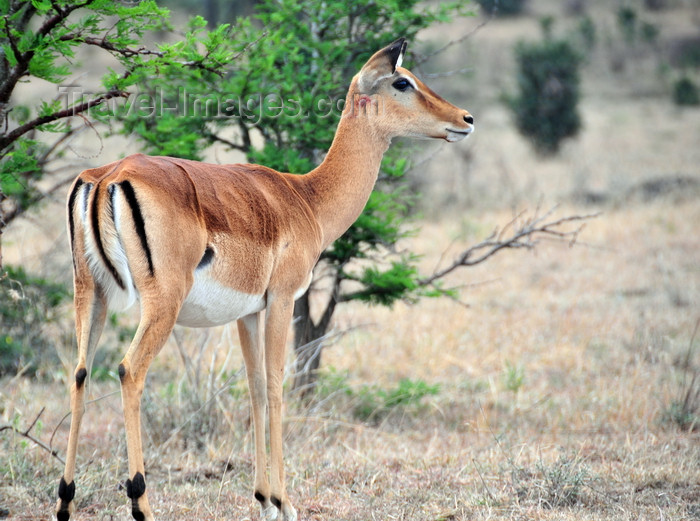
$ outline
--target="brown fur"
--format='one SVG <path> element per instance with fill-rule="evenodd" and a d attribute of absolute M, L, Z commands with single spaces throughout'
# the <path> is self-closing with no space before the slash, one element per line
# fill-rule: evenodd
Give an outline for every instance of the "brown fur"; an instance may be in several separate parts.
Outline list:
<path fill-rule="evenodd" d="M 81 173 L 70 192 L 68 214 L 75 271 L 76 327 L 79 351 L 76 374 L 89 373 L 91 359 L 104 323 L 110 292 L 108 275 L 95 276 L 110 263 L 124 274 L 124 286 L 139 295 L 142 318 L 134 338 L 120 366 L 130 479 L 139 485 L 139 494 L 132 494 L 134 518 L 153 520 L 143 479 L 145 473 L 141 446 L 140 401 L 147 370 L 168 337 L 195 279 L 195 272 L 207 248 L 214 252 L 206 271 L 219 286 L 264 299 L 265 321 L 260 311 L 238 318 L 239 334 L 249 382 L 256 446 L 255 493 L 265 512 L 277 507 L 285 520 L 297 519 L 284 485 L 281 414 L 286 337 L 296 294 L 305 289 L 318 256 L 355 221 L 364 207 L 377 178 L 380 161 L 392 138 L 401 134 L 458 140 L 471 130 L 471 115 L 440 98 L 408 71 L 395 65 L 406 44 L 401 40 L 375 54 L 352 81 L 336 136 L 324 162 L 310 173 L 300 176 L 281 173 L 259 165 L 215 165 L 173 158 L 132 155 L 120 161 Z M 78 433 L 83 411 L 85 386 L 74 384 L 71 391 L 72 420 L 64 483 L 73 484 Z M 267 403 L 270 421 L 270 478 L 266 473 L 265 408 Z M 411 78 L 418 89 L 399 93 L 391 84 L 400 76 Z M 63 520 L 74 505 L 65 497 L 58 502 Z M 127 181 L 133 189 L 134 201 L 126 200 L 119 188 Z M 84 196 L 91 185 L 86 207 L 93 220 L 84 221 Z M 92 240 L 104 251 L 96 261 L 90 245 Z M 132 210 L 120 212 L 118 225 L 114 203 Z M 122 264 L 113 252 L 123 250 L 127 262 Z"/>

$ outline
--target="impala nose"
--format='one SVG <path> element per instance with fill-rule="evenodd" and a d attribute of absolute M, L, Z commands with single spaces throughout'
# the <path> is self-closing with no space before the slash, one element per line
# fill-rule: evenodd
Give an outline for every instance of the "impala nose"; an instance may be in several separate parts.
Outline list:
<path fill-rule="evenodd" d="M 474 119 L 471 115 L 467 114 L 463 116 L 463 118 L 465 122 L 471 125 L 475 124 L 474 123 Z"/>

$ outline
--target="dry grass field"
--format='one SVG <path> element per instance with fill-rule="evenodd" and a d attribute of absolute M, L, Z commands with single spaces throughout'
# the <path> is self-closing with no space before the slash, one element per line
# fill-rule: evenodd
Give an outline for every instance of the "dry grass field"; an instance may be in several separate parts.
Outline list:
<path fill-rule="evenodd" d="M 434 157 L 420 173 L 425 219 L 404 246 L 422 254 L 426 273 L 509 221 L 516 212 L 559 205 L 555 215 L 601 213 L 587 223 L 576 245 L 543 240 L 534 251 L 504 251 L 480 266 L 454 273 L 448 284 L 462 287 L 459 303 L 444 298 L 386 309 L 353 304 L 338 307 L 333 330 L 339 333 L 325 350 L 318 393 L 310 403 L 287 400 L 285 449 L 290 496 L 303 520 L 359 521 L 538 520 L 700 520 L 700 396 L 695 395 L 695 413 L 682 418 L 681 401 L 700 384 L 700 264 L 700 109 L 678 109 L 662 91 L 663 80 L 649 78 L 648 64 L 631 62 L 624 73 L 611 73 L 602 47 L 584 71 L 583 132 L 554 158 L 538 158 L 515 130 L 499 97 L 512 83 L 512 43 L 521 37 L 537 37 L 537 14 L 563 12 L 558 2 L 533 1 L 529 18 L 491 22 L 468 40 L 464 53 L 452 53 L 444 67 L 452 67 L 466 56 L 475 67 L 462 86 L 455 77 L 435 79 L 435 88 L 474 113 L 477 131 L 465 144 L 428 146 Z M 252 496 L 252 439 L 246 386 L 234 326 L 208 331 L 179 329 L 152 367 L 144 400 L 144 445 L 150 501 L 159 520 L 257 520 L 258 507 Z M 99 355 L 82 432 L 77 481 L 77 520 L 131 519 L 123 484 L 127 477 L 126 450 L 116 367 L 125 343 L 109 332 Z M 18 520 L 50 520 L 62 464 L 20 433 L 0 431 L 0 516 Z M 73 371 L 69 341 L 59 348 L 64 364 L 39 381 L 22 377 L 0 380 L 0 423 L 27 429 L 45 407 L 31 434 L 64 455 L 68 430 L 67 375 Z M 43 208 L 41 214 L 13 225 L 4 237 L 6 261 L 69 280 L 71 275 L 60 200 Z M 693 29 L 693 8 L 675 8 L 658 15 L 662 38 Z M 445 33 L 460 35 L 479 22 L 469 19 Z M 71 310 L 55 335 L 70 338 Z M 604 23 L 605 2 L 593 2 L 596 19 Z M 133 317 L 120 319 L 121 327 L 135 325 Z"/>

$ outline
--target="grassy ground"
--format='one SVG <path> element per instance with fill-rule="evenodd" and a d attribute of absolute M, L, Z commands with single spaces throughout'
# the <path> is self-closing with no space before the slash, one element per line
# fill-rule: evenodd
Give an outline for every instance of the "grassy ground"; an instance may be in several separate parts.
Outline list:
<path fill-rule="evenodd" d="M 291 402 L 287 411 L 286 453 L 291 494 L 304 519 L 366 520 L 371 519 L 697 519 L 700 514 L 700 438 L 691 426 L 679 427 L 673 407 L 688 383 L 685 361 L 697 317 L 700 273 L 694 252 L 698 251 L 700 208 L 693 200 L 666 200 L 609 211 L 587 228 L 584 245 L 542 244 L 534 255 L 504 255 L 458 279 L 465 283 L 484 282 L 464 292 L 467 308 L 443 299 L 389 310 L 350 306 L 340 313 L 336 328 L 353 330 L 326 351 L 319 396 L 307 407 Z M 152 502 L 162 519 L 253 519 L 257 508 L 250 496 L 252 451 L 246 394 L 231 328 L 222 335 L 182 332 L 191 361 L 203 352 L 199 386 L 181 373 L 174 344 L 167 347 L 154 368 L 145 403 L 146 455 Z M 119 483 L 127 474 L 117 381 L 113 375 L 93 382 L 92 397 L 106 397 L 89 407 L 82 438 L 77 520 L 100 518 L 107 512 L 126 519 L 128 511 Z M 8 457 L 3 478 L 3 505 L 18 519 L 48 519 L 61 464 L 23 437 L 4 434 L 1 444 Z M 42 406 L 47 408 L 37 435 L 47 442 L 67 407 L 61 383 L 37 383 L 21 378 L 3 384 L 4 415 L 20 414 L 18 426 L 26 428 Z M 427 224 L 415 241 L 426 250 L 463 232 L 459 223 Z M 225 390 L 208 406 L 209 357 L 215 352 L 229 354 L 229 374 L 214 373 L 213 388 Z M 68 430 L 64 421 L 53 443 L 63 453 Z M 508 216 L 496 213 L 473 219 L 484 226 Z M 402 400 L 390 397 L 406 378 Z M 697 338 L 690 362 L 697 375 Z"/>
<path fill-rule="evenodd" d="M 584 133 L 553 159 L 537 158 L 514 131 L 498 97 L 508 83 L 487 64 L 506 64 L 511 42 L 520 35 L 536 35 L 535 19 L 493 23 L 474 36 L 477 76 L 464 80 L 479 90 L 473 96 L 452 85 L 460 103 L 476 114 L 478 131 L 467 144 L 440 148 L 425 172 L 426 212 L 431 217 L 405 246 L 423 254 L 426 272 L 511 219 L 514 209 L 562 203 L 558 215 L 602 211 L 583 231 L 577 246 L 543 241 L 534 252 L 505 252 L 479 267 L 456 273 L 449 283 L 463 286 L 460 304 L 443 298 L 385 309 L 346 304 L 336 312 L 335 331 L 346 331 L 325 350 L 319 393 L 309 405 L 288 400 L 285 449 L 290 496 L 303 520 L 700 520 L 700 427 L 680 406 L 687 391 L 698 390 L 700 335 L 693 337 L 700 315 L 700 130 L 698 109 L 679 111 L 663 95 L 637 91 L 627 77 L 598 75 L 584 79 Z M 181 329 L 154 364 L 144 402 L 144 440 L 150 501 L 159 519 L 257 519 L 257 506 L 252 498 L 252 434 L 235 326 L 206 332 Z M 104 367 L 94 378 L 80 446 L 76 519 L 129 519 L 129 508 L 121 482 L 128 477 L 116 364 L 120 356 L 115 338 L 109 338 L 97 365 Z M 0 431 L 0 513 L 12 519 L 50 519 L 62 464 L 20 433 Z M 31 433 L 64 456 L 68 428 L 65 378 L 73 364 L 65 347 L 66 366 L 41 381 L 18 377 L 0 382 L 0 424 L 14 423 L 21 432 L 46 408 Z M 41 267 L 50 243 L 63 252 L 66 243 L 54 216 L 61 206 L 50 206 L 36 220 L 19 223 L 6 233 L 7 260 Z M 52 256 L 52 272 L 69 273 L 70 259 Z M 538 14 L 547 2 L 533 2 Z"/>

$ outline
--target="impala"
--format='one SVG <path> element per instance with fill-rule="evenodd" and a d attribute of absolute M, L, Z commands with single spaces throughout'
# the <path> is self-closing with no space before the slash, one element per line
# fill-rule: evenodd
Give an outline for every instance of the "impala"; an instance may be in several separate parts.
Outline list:
<path fill-rule="evenodd" d="M 293 175 L 252 164 L 218 165 L 166 157 L 153 157 L 137 154 L 105 166 L 82 172 L 72 184 L 66 207 L 73 262 L 78 359 L 70 394 L 72 417 L 64 472 L 58 488 L 57 519 L 68 520 L 73 510 L 75 465 L 79 429 L 83 415 L 86 382 L 108 307 L 126 308 L 138 300 L 141 314 L 138 329 L 119 367 L 127 446 L 129 475 L 125 486 L 135 520 L 154 520 L 147 496 L 141 436 L 140 401 L 148 368 L 176 324 L 195 327 L 215 326 L 237 320 L 250 394 L 255 451 L 254 497 L 260 502 L 263 519 L 296 520 L 297 516 L 285 489 L 281 417 L 286 340 L 295 301 L 309 286 L 313 268 L 322 251 L 349 228 L 363 210 L 377 178 L 381 159 L 394 136 L 440 138 L 451 142 L 463 139 L 473 131 L 473 116 L 438 96 L 401 65 L 406 45 L 402 38 L 374 54 L 351 82 L 334 140 L 323 162 L 307 175 Z M 270 472 L 267 476 L 266 407 L 269 415 Z"/>

